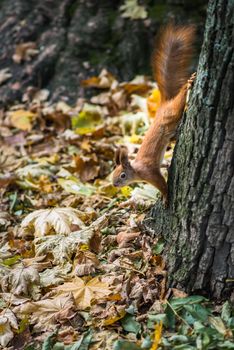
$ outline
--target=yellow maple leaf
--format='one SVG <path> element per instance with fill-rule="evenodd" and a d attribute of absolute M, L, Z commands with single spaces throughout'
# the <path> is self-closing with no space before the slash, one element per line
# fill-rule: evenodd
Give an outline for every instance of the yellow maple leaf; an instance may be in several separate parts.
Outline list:
<path fill-rule="evenodd" d="M 158 345 L 160 344 L 162 333 L 162 327 L 163 325 L 161 320 L 159 324 L 158 322 L 155 326 L 155 329 L 153 343 L 150 350 L 156 350 L 158 349 Z"/>
<path fill-rule="evenodd" d="M 85 283 L 84 280 L 78 277 L 75 277 L 72 282 L 68 282 L 64 284 L 61 286 L 57 287 L 57 290 L 67 293 L 70 292 L 72 293 L 76 304 L 80 309 L 85 309 L 91 306 L 91 302 L 98 299 L 105 297 L 111 294 L 111 290 L 109 288 L 108 284 L 100 281 L 99 277 L 96 277 Z"/>
<path fill-rule="evenodd" d="M 32 124 L 36 116 L 36 114 L 22 109 L 23 110 L 18 110 L 10 112 L 10 118 L 12 126 L 13 126 L 21 130 L 28 131 L 30 131 L 32 128 Z"/>
<path fill-rule="evenodd" d="M 108 318 L 103 321 L 103 325 L 106 326 L 111 325 L 121 319 L 126 315 L 126 311 L 125 310 L 121 310 L 120 312 L 113 316 Z"/>
<path fill-rule="evenodd" d="M 154 89 L 151 94 L 147 99 L 147 105 L 149 113 L 151 117 L 154 117 L 157 110 L 160 105 L 161 101 L 161 98 L 159 89 Z"/>
<path fill-rule="evenodd" d="M 141 144 L 142 142 L 142 136 L 140 135 L 133 134 L 132 136 L 131 134 L 130 141 L 131 143 L 136 144 Z"/>
<path fill-rule="evenodd" d="M 121 192 L 124 197 L 129 197 L 131 195 L 132 189 L 130 186 L 125 186 L 121 188 Z"/>

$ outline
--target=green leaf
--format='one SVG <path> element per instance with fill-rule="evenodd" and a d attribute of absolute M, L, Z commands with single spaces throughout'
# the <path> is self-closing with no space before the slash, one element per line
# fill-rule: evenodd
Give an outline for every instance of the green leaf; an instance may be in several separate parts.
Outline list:
<path fill-rule="evenodd" d="M 197 304 L 207 300 L 206 298 L 202 296 L 195 295 L 193 296 L 182 298 L 173 298 L 170 300 L 170 304 L 173 308 L 175 310 L 181 309 L 182 306 L 190 304 Z"/>
<path fill-rule="evenodd" d="M 53 349 L 51 350 L 65 350 L 66 349 L 64 344 L 60 342 L 57 342 L 53 347 Z"/>
<path fill-rule="evenodd" d="M 195 305 L 184 305 L 184 308 L 193 316 L 195 320 L 200 320 L 204 322 L 206 321 L 210 313 L 210 311 L 206 309 L 206 308 L 201 305 L 197 304 L 193 304 Z"/>
<path fill-rule="evenodd" d="M 18 331 L 17 329 L 16 333 L 20 334 L 24 332 L 25 330 L 29 325 L 29 321 L 27 317 L 24 318 L 20 321 Z"/>
<path fill-rule="evenodd" d="M 149 314 L 148 317 L 147 328 L 152 329 L 156 328 L 155 327 L 155 324 L 160 322 L 161 320 L 163 323 L 163 325 L 167 327 L 168 325 L 168 321 L 167 316 L 164 312 L 164 314 L 159 314 L 153 315 L 155 314 Z"/>
<path fill-rule="evenodd" d="M 2 262 L 5 266 L 9 266 L 13 265 L 18 262 L 21 257 L 20 255 L 16 255 L 14 256 L 3 260 Z"/>
<path fill-rule="evenodd" d="M 145 337 L 145 340 L 144 338 L 141 345 L 141 349 L 147 349 L 151 348 L 152 344 L 152 341 L 150 336 L 149 335 Z"/>
<path fill-rule="evenodd" d="M 172 336 L 168 339 L 170 342 L 177 342 L 184 343 L 188 343 L 188 339 L 189 340 L 187 336 L 183 335 L 182 335 L 177 334 Z"/>
<path fill-rule="evenodd" d="M 140 349 L 142 348 L 137 345 L 131 342 L 123 340 L 117 340 L 114 344 L 113 350 L 142 350 Z"/>
<path fill-rule="evenodd" d="M 52 350 L 55 343 L 56 343 L 58 331 L 57 330 L 51 334 L 47 337 L 43 343 L 42 348 L 42 350 Z"/>
<path fill-rule="evenodd" d="M 219 348 L 226 349 L 226 350 L 229 349 L 234 349 L 234 342 L 232 342 L 228 340 L 226 341 L 224 341 L 221 345 L 220 343 Z"/>
<path fill-rule="evenodd" d="M 84 135 L 88 133 L 93 133 L 99 125 L 100 126 L 103 122 L 100 113 L 100 112 L 99 108 L 88 104 L 85 104 L 83 110 L 76 116 L 72 117 L 72 128 L 75 129 L 75 132 L 80 135 Z"/>
<path fill-rule="evenodd" d="M 183 345 L 179 345 L 173 346 L 173 350 L 197 350 L 197 347 L 192 346 L 188 344 L 181 344 Z"/>
<path fill-rule="evenodd" d="M 175 327 L 176 319 L 175 314 L 171 308 L 170 305 L 167 305 L 166 309 L 165 310 L 166 315 L 167 317 L 168 327 L 173 330 L 175 329 Z"/>
<path fill-rule="evenodd" d="M 95 191 L 95 188 L 92 186 L 87 184 L 85 185 L 81 183 L 78 179 L 72 176 L 67 179 L 59 178 L 57 180 L 59 184 L 65 191 L 70 193 L 77 194 L 81 195 L 88 196 L 92 195 Z"/>
<path fill-rule="evenodd" d="M 211 338 L 209 336 L 207 332 L 202 333 L 204 334 L 199 334 L 196 339 L 196 344 L 198 349 L 202 349 L 207 347 L 211 342 Z"/>
<path fill-rule="evenodd" d="M 152 250 L 155 255 L 159 255 L 163 250 L 165 243 L 163 239 L 159 239 L 157 243 L 153 248 Z"/>
<path fill-rule="evenodd" d="M 141 325 L 135 319 L 135 317 L 129 314 L 127 314 L 121 321 L 122 326 L 125 331 L 137 334 L 139 333 L 141 329 Z"/>

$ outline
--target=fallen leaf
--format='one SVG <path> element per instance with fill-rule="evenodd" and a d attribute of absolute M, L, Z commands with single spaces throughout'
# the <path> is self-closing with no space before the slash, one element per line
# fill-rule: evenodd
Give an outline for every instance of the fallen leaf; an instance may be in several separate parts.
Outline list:
<path fill-rule="evenodd" d="M 103 325 L 106 326 L 112 325 L 114 323 L 120 320 L 126 315 L 126 311 L 123 309 L 121 309 L 118 313 L 116 309 L 116 314 L 114 315 L 112 315 L 107 318 L 103 321 Z"/>
<path fill-rule="evenodd" d="M 59 322 L 66 322 L 68 318 L 72 317 L 74 314 L 74 302 L 70 296 L 59 296 L 53 299 L 47 299 L 35 302 L 30 302 L 18 307 L 17 311 L 21 314 L 27 314 L 31 315 L 31 322 L 36 325 L 37 329 L 46 330 L 53 328 L 53 325 Z"/>
<path fill-rule="evenodd" d="M 67 235 L 72 232 L 72 225 L 76 225 L 79 228 L 85 228 L 85 224 L 83 222 L 79 217 L 83 218 L 84 217 L 83 213 L 76 209 L 72 208 L 54 208 L 50 209 L 43 209 L 35 211 L 23 219 L 21 226 L 25 232 L 34 230 L 35 236 L 42 236 L 48 234 L 52 231 L 62 235 Z"/>
<path fill-rule="evenodd" d="M 106 88 L 110 88 L 114 81 L 116 81 L 113 75 L 107 71 L 108 70 L 103 69 L 98 77 L 92 77 L 88 79 L 84 80 L 81 81 L 82 86 L 87 87 Z"/>
<path fill-rule="evenodd" d="M 95 191 L 95 187 L 92 186 L 88 184 L 82 184 L 76 177 L 72 176 L 69 176 L 71 177 L 65 179 L 61 178 L 58 178 L 58 183 L 65 191 L 70 193 L 77 194 L 85 196 L 89 196 L 93 194 Z"/>
<path fill-rule="evenodd" d="M 14 294 L 18 296 L 20 295 L 25 296 L 34 296 L 37 291 L 37 286 L 39 286 L 40 280 L 39 274 L 37 270 L 33 267 L 24 267 L 21 263 L 21 265 L 17 267 L 10 271 L 8 275 L 4 276 L 1 281 L 2 288 L 6 293 L 6 291 L 10 291 Z"/>
<path fill-rule="evenodd" d="M 76 116 L 72 117 L 72 128 L 76 130 L 74 131 L 79 135 L 92 134 L 103 124 L 103 121 L 101 115 L 101 111 L 100 107 L 91 105 L 89 104 L 85 104 L 81 112 Z"/>
<path fill-rule="evenodd" d="M 162 334 L 162 326 L 163 328 L 162 320 L 161 322 L 156 324 L 155 327 L 154 337 L 152 346 L 150 350 L 157 350 L 161 340 Z"/>
<path fill-rule="evenodd" d="M 74 272 L 76 275 L 81 277 L 82 276 L 93 274 L 100 263 L 95 254 L 87 250 L 83 250 L 85 251 L 79 251 L 77 254 L 73 264 L 74 268 Z"/>
<path fill-rule="evenodd" d="M 14 336 L 12 329 L 15 330 L 19 327 L 18 326 L 17 320 L 13 312 L 9 309 L 5 309 L 1 312 L 0 317 L 0 342 L 1 346 L 5 347 L 13 338 Z"/>
<path fill-rule="evenodd" d="M 43 287 L 47 287 L 56 286 L 64 282 L 64 280 L 71 271 L 72 269 L 72 265 L 68 262 L 67 262 L 62 265 L 58 265 L 53 267 L 54 268 L 47 269 L 40 273 L 40 285 Z"/>
<path fill-rule="evenodd" d="M 52 254 L 54 258 L 54 263 L 58 263 L 63 265 L 65 261 L 70 261 L 72 255 L 77 252 L 77 246 L 84 244 L 88 245 L 95 252 L 95 247 L 92 241 L 94 239 L 96 246 L 97 244 L 96 232 L 100 231 L 104 227 L 108 226 L 108 216 L 104 215 L 100 217 L 89 226 L 84 229 L 70 233 L 68 236 L 60 235 L 43 236 L 39 237 L 34 240 L 36 255 L 38 256 L 48 254 Z"/>
<path fill-rule="evenodd" d="M 122 231 L 124 232 L 119 232 L 117 236 L 117 241 L 120 247 L 124 247 L 126 243 L 127 243 L 137 238 L 142 233 L 138 232 L 128 232 Z"/>
<path fill-rule="evenodd" d="M 77 306 L 78 307 L 83 310 L 89 307 L 90 307 L 92 302 L 98 300 L 96 299 L 104 298 L 110 294 L 111 294 L 111 290 L 109 288 L 108 284 L 100 281 L 99 277 L 96 277 L 90 280 L 89 282 L 85 283 L 81 278 L 77 277 L 75 277 L 73 281 L 74 282 L 68 282 L 64 284 L 61 286 L 57 287 L 57 290 L 60 291 L 67 293 L 70 292 L 73 294 L 74 299 Z"/>
<path fill-rule="evenodd" d="M 155 117 L 157 109 L 159 108 L 161 101 L 161 97 L 159 89 L 158 88 L 153 90 L 151 94 L 147 99 L 147 104 L 148 110 L 150 114 L 151 117 Z"/>
<path fill-rule="evenodd" d="M 98 163 L 97 159 L 90 158 L 78 155 L 76 155 L 73 157 L 73 161 L 75 170 L 76 171 L 79 173 L 80 178 L 82 182 L 86 182 L 92 180 L 97 177 L 99 173 L 100 167 L 98 164 Z"/>
<path fill-rule="evenodd" d="M 11 122 L 12 126 L 25 131 L 30 131 L 32 128 L 33 121 L 35 120 L 36 116 L 36 114 L 29 111 L 23 110 L 17 110 L 15 111 L 9 112 Z"/>

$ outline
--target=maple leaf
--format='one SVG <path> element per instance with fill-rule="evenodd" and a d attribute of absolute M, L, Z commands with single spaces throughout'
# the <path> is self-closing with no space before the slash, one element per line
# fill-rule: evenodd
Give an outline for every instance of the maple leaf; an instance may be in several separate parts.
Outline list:
<path fill-rule="evenodd" d="M 9 342 L 9 341 L 13 339 L 14 335 L 12 328 L 15 329 L 19 328 L 18 327 L 17 320 L 13 312 L 9 309 L 4 309 L 0 315 L 0 342 L 1 346 L 5 347 Z"/>
<path fill-rule="evenodd" d="M 31 213 L 22 221 L 21 226 L 27 233 L 27 229 L 31 229 L 34 228 L 36 236 L 42 236 L 48 234 L 53 229 L 57 233 L 67 235 L 72 231 L 71 225 L 76 225 L 80 228 L 86 227 L 79 217 L 84 217 L 85 215 L 77 209 L 69 208 L 54 208 L 52 209 L 44 209 L 35 211 Z"/>
<path fill-rule="evenodd" d="M 65 321 L 70 317 L 74 316 L 74 303 L 71 296 L 59 296 L 53 299 L 47 299 L 35 302 L 30 302 L 22 305 L 17 308 L 15 308 L 19 313 L 24 314 L 31 314 L 31 321 L 33 324 L 37 323 L 37 329 L 43 328 L 43 330 L 53 328 L 53 325 L 60 321 L 60 322 Z"/>
<path fill-rule="evenodd" d="M 161 322 L 156 324 L 155 327 L 154 337 L 153 342 L 151 349 L 152 350 L 157 350 L 161 340 L 162 334 L 162 325 L 163 327 L 162 320 Z"/>
<path fill-rule="evenodd" d="M 147 99 L 147 104 L 148 110 L 150 114 L 151 117 L 155 117 L 157 109 L 159 108 L 161 101 L 161 97 L 159 89 L 158 88 L 153 90 L 151 94 Z"/>
<path fill-rule="evenodd" d="M 42 255 L 50 253 L 54 255 L 54 261 L 60 264 L 64 264 L 64 261 L 69 260 L 72 256 L 77 250 L 77 244 L 87 244 L 88 247 L 91 243 L 91 240 L 95 235 L 96 232 L 107 226 L 108 222 L 108 216 L 105 214 L 96 220 L 88 227 L 79 231 L 72 232 L 69 236 L 59 235 L 53 235 L 44 237 L 44 236 L 39 237 L 34 240 L 36 255 Z"/>
<path fill-rule="evenodd" d="M 111 291 L 108 284 L 100 281 L 99 277 L 96 277 L 92 279 L 86 283 L 80 278 L 79 277 L 75 277 L 73 281 L 74 282 L 68 282 L 61 286 L 57 287 L 57 290 L 67 293 L 72 292 L 74 298 L 77 306 L 81 309 L 85 309 L 91 306 L 91 302 L 100 298 L 103 298 L 111 294 Z"/>
<path fill-rule="evenodd" d="M 9 290 L 16 295 L 22 295 L 26 296 L 33 295 L 37 286 L 39 285 L 40 280 L 38 271 L 33 267 L 26 267 L 26 268 L 22 265 L 19 266 L 12 270 L 6 275 L 2 278 L 1 283 L 2 286 L 5 291 Z"/>

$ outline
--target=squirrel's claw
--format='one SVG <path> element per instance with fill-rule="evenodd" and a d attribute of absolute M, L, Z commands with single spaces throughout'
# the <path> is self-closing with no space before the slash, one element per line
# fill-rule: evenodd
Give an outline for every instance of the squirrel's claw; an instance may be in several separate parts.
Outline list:
<path fill-rule="evenodd" d="M 194 81 L 196 78 L 196 72 L 194 72 L 188 80 L 187 83 L 187 90 L 191 89 L 192 85 L 193 85 Z"/>

